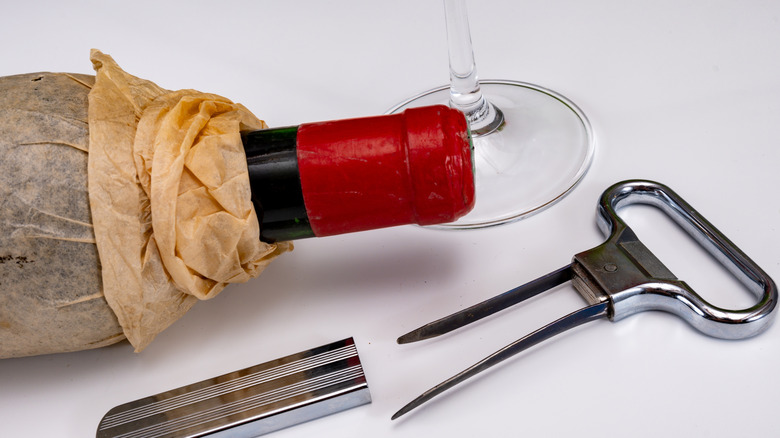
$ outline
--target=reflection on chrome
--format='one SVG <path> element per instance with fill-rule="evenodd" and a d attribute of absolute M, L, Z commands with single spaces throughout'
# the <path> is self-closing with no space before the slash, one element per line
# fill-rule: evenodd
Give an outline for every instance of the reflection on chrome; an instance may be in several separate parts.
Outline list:
<path fill-rule="evenodd" d="M 253 437 L 371 402 L 366 380 L 353 338 L 348 339 L 295 354 L 121 405 L 109 411 L 99 424 L 97 436 L 119 438 L 216 436 Z"/>

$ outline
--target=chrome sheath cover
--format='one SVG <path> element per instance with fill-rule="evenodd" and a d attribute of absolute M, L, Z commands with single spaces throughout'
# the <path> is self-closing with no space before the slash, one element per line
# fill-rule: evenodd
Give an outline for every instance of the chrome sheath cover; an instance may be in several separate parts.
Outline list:
<path fill-rule="evenodd" d="M 100 422 L 97 432 L 97 438 L 196 437 L 253 437 L 371 402 L 367 383 L 353 338 L 348 339 L 302 352 L 124 404 L 111 409 Z"/>

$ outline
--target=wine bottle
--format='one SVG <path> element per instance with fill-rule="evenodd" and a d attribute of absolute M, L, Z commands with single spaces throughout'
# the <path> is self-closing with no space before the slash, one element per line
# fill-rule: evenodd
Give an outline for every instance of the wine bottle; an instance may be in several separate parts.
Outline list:
<path fill-rule="evenodd" d="M 246 154 L 253 202 L 261 224 L 261 239 L 269 242 L 326 236 L 407 224 L 427 225 L 450 222 L 466 214 L 474 205 L 473 145 L 463 112 L 441 105 L 408 109 L 398 114 L 302 124 L 297 126 L 261 130 L 241 133 Z"/>

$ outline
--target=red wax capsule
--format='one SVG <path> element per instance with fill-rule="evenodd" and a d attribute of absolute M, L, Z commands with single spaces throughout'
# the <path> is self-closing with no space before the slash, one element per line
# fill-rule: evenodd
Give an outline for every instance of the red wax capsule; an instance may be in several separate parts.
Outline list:
<path fill-rule="evenodd" d="M 261 233 L 266 240 L 285 240 L 313 236 L 317 237 L 413 223 L 427 225 L 454 221 L 471 210 L 474 203 L 474 181 L 471 140 L 466 119 L 460 111 L 441 105 L 408 109 L 399 114 L 304 124 L 297 127 L 266 130 L 246 134 L 244 138 L 255 206 L 262 212 Z M 288 190 L 298 177 L 300 196 Z M 277 190 L 268 189 L 275 181 Z"/>

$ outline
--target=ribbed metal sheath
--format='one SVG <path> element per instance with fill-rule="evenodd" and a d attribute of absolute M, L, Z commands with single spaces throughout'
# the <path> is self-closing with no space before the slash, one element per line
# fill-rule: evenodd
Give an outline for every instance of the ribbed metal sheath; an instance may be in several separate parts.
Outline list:
<path fill-rule="evenodd" d="M 296 424 L 371 402 L 367 384 L 353 339 L 347 339 L 295 354 L 121 405 L 109 411 L 100 422 L 97 432 L 97 438 L 200 437 L 254 437 Z"/>

